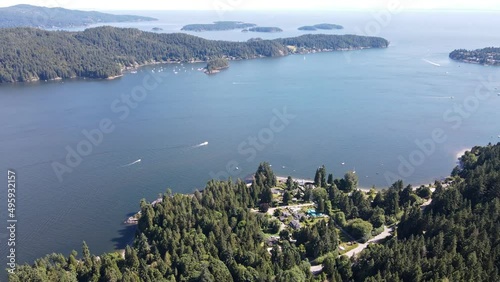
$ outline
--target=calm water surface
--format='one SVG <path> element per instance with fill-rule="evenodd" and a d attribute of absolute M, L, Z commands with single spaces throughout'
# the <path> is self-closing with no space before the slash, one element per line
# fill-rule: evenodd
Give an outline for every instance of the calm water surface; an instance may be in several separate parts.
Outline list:
<path fill-rule="evenodd" d="M 131 233 L 121 223 L 128 214 L 137 210 L 141 198 L 152 200 L 169 187 L 175 192 L 187 193 L 202 187 L 214 175 L 225 175 L 227 165 L 237 163 L 238 169 L 232 177 L 244 177 L 255 170 L 259 162 L 269 160 L 278 175 L 312 177 L 316 168 L 323 164 L 338 177 L 348 170 L 356 170 L 362 187 L 387 187 L 385 175 L 388 171 L 397 175 L 401 160 L 419 155 L 415 140 L 431 139 L 433 130 L 441 129 L 447 141 L 435 145 L 435 152 L 424 158 L 404 180 L 414 184 L 426 183 L 447 176 L 455 164 L 457 152 L 472 146 L 500 141 L 499 110 L 500 68 L 461 64 L 448 59 L 448 53 L 455 48 L 480 48 L 500 44 L 500 35 L 490 28 L 500 24 L 499 15 L 486 13 L 401 13 L 377 34 L 392 41 L 389 49 L 327 53 L 233 62 L 230 69 L 214 76 L 208 76 L 196 70 L 204 65 L 160 65 L 145 67 L 114 81 L 71 80 L 43 83 L 0 85 L 0 141 L 1 169 L 14 168 L 18 175 L 18 262 L 26 262 L 51 252 L 69 253 L 73 249 L 79 250 L 84 239 L 95 254 L 121 247 Z M 240 20 L 265 25 L 279 26 L 286 31 L 281 34 L 250 34 L 237 31 L 198 33 L 193 34 L 212 39 L 246 40 L 252 37 L 270 38 L 300 35 L 297 26 L 327 22 L 342 24 L 347 29 L 328 33 L 359 33 L 374 19 L 370 13 L 313 13 L 302 15 L 243 13 L 227 13 L 221 17 L 215 12 L 146 13 L 160 18 L 159 22 L 121 25 L 149 30 L 159 26 L 166 32 L 178 32 L 182 25 L 195 22 L 204 23 L 217 20 Z M 115 127 L 72 172 L 63 175 L 63 182 L 59 181 L 51 165 L 55 161 L 64 163 L 68 146 L 74 148 L 85 138 L 81 131 L 97 129 L 102 119 L 110 119 Z M 144 78 L 162 69 L 162 82 L 124 118 L 110 107 L 114 101 L 142 84 Z M 458 114 L 453 113 L 454 107 L 470 102 L 474 92 L 488 76 L 494 93 L 480 102 L 455 129 Z M 294 117 L 283 129 L 269 137 L 269 128 L 276 111 L 284 110 Z M 251 159 L 249 138 L 260 135 L 268 139 L 258 145 L 255 157 Z M 208 146 L 196 146 L 206 142 Z M 140 159 L 140 163 L 128 165 Z"/>

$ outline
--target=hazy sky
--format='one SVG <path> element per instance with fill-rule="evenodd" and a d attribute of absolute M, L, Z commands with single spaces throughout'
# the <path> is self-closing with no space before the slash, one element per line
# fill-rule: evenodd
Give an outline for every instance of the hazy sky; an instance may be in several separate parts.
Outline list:
<path fill-rule="evenodd" d="M 0 0 L 0 6 L 9 6 L 19 4 L 28 4 L 51 7 L 61 7 L 73 9 L 98 10 L 212 10 L 216 9 L 233 10 L 270 10 L 274 9 L 287 10 L 300 10 L 307 9 L 311 10 L 340 9 L 383 9 L 392 3 L 399 3 L 408 9 L 422 9 L 426 10 L 435 9 L 485 10 L 495 10 L 500 11 L 500 0 L 478 0 L 474 1 L 468 0 L 136 0 L 132 1 L 128 0 L 123 1 L 107 0 L 26 0 L 22 1 L 16 0 Z"/>

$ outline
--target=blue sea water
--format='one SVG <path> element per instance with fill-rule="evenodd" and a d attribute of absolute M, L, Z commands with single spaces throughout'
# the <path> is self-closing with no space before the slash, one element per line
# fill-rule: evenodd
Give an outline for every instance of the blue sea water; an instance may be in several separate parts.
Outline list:
<path fill-rule="evenodd" d="M 149 31 L 154 27 L 163 28 L 164 32 L 178 32 L 184 24 L 228 20 L 237 20 L 281 27 L 285 32 L 277 34 L 259 34 L 234 31 L 191 33 L 205 38 L 243 41 L 253 37 L 271 38 L 294 36 L 307 33 L 296 30 L 299 26 L 327 22 L 345 25 L 346 29 L 326 32 L 333 34 L 355 33 L 382 36 L 392 42 L 388 49 L 313 54 L 232 62 L 230 68 L 216 75 L 208 76 L 198 71 L 204 64 L 180 64 L 147 66 L 113 81 L 81 80 L 0 85 L 0 170 L 16 169 L 18 178 L 18 203 L 17 254 L 18 262 L 30 262 L 46 253 L 59 252 L 67 254 L 73 249 L 79 250 L 84 239 L 96 254 L 122 247 L 133 231 L 121 225 L 127 215 L 138 210 L 140 198 L 153 200 L 168 188 L 180 193 L 188 193 L 201 188 L 214 176 L 244 177 L 256 170 L 259 162 L 269 161 L 278 175 L 311 178 L 319 165 L 326 165 L 328 172 L 340 177 L 348 170 L 356 170 L 361 187 L 387 188 L 393 175 L 413 184 L 428 183 L 447 176 L 455 165 L 458 152 L 473 146 L 499 142 L 500 68 L 459 63 L 448 59 L 448 52 L 458 48 L 472 49 L 500 45 L 500 35 L 491 28 L 500 25 L 500 17 L 494 13 L 443 12 L 403 12 L 386 21 L 377 21 L 377 15 L 366 12 L 317 12 L 299 13 L 227 12 L 222 14 L 210 12 L 143 12 L 161 19 L 157 22 L 121 24 L 115 26 L 134 27 Z M 59 180 L 53 168 L 54 161 L 65 165 L 68 148 L 75 150 L 87 138 L 81 131 L 98 129 L 102 120 L 108 120 L 113 127 L 79 164 Z M 157 77 L 161 82 L 147 90 L 143 100 L 127 107 L 122 96 L 138 92 L 144 80 Z M 1 244 L 2 254 L 7 245 Z"/>

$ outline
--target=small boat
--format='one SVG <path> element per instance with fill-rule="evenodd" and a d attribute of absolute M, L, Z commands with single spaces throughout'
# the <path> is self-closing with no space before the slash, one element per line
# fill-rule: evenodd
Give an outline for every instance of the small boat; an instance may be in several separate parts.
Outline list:
<path fill-rule="evenodd" d="M 131 74 L 137 74 L 137 71 L 131 71 Z"/>
<path fill-rule="evenodd" d="M 341 165 L 345 165 L 344 161 L 343 163 L 342 161 Z"/>

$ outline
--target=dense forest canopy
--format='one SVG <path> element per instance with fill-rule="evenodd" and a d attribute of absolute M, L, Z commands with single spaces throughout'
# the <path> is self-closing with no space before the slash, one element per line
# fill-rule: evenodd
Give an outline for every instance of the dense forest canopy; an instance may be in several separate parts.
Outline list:
<path fill-rule="evenodd" d="M 323 24 L 318 24 L 313 26 L 317 28 L 318 29 L 330 30 L 335 29 L 343 29 L 343 26 L 335 24 L 321 23 Z"/>
<path fill-rule="evenodd" d="M 486 48 L 474 50 L 470 50 L 460 49 L 452 51 L 449 55 L 451 59 L 468 63 L 473 63 L 485 65 L 489 65 L 500 66 L 500 48 L 488 47 L 490 48 Z"/>
<path fill-rule="evenodd" d="M 291 38 L 276 39 L 275 41 L 287 46 L 293 46 L 301 48 L 320 50 L 344 50 L 362 48 L 361 46 L 371 46 L 367 48 L 386 48 L 390 42 L 382 38 L 372 37 L 366 37 L 354 35 L 334 35 L 308 34 Z M 331 40 L 337 38 L 342 39 L 343 40 Z"/>
<path fill-rule="evenodd" d="M 221 70 L 229 67 L 229 61 L 225 58 L 217 58 L 208 62 L 206 67 L 205 68 L 206 73 L 210 74 Z"/>
<path fill-rule="evenodd" d="M 293 191 L 298 184 L 289 177 L 285 183 L 279 184 L 269 164 L 263 162 L 257 170 L 252 185 L 247 185 L 241 181 L 210 181 L 203 192 L 186 195 L 166 193 L 161 202 L 153 205 L 141 200 L 141 215 L 134 244 L 126 249 L 123 257 L 117 254 L 92 255 L 84 242 L 80 256 L 74 251 L 69 257 L 53 254 L 40 259 L 33 265 L 19 266 L 15 273 L 9 277 L 11 281 L 268 281 L 500 281 L 500 144 L 476 147 L 461 158 L 461 165 L 453 170 L 450 185 L 446 187 L 436 181 L 434 194 L 426 186 L 415 190 L 399 181 L 385 190 L 366 193 L 356 190 L 357 178 L 354 173 L 348 173 L 342 178 L 334 179 L 324 166 L 317 169 L 313 189 L 308 188 L 295 196 L 315 201 L 317 209 L 331 215 L 324 220 L 313 221 L 291 233 L 286 229 L 280 231 L 278 243 L 268 248 L 265 243 L 268 232 L 273 233 L 280 229 L 275 220 L 266 213 L 251 210 L 256 207 L 263 209 L 278 205 L 273 198 L 272 189 L 281 185 L 286 192 Z M 371 244 L 357 257 L 338 256 L 339 225 L 362 236 L 371 236 L 363 231 L 393 223 L 397 225 L 396 235 L 381 244 Z M 311 273 L 311 262 L 321 260 L 324 268 L 318 276 Z M 425 208 L 420 207 L 421 200 L 432 196 L 432 203 Z"/>
<path fill-rule="evenodd" d="M 221 31 L 226 30 L 243 29 L 256 26 L 255 24 L 236 21 L 218 21 L 211 24 L 192 24 L 186 25 L 180 30 L 187 31 L 198 31 L 196 32 L 205 31 Z"/>
<path fill-rule="evenodd" d="M 279 32 L 283 32 L 283 30 L 281 28 L 277 27 L 251 27 L 253 28 L 249 28 L 248 31 L 255 32 L 273 33 Z"/>
<path fill-rule="evenodd" d="M 461 158 L 462 165 L 453 170 L 453 184 L 446 189 L 439 185 L 432 196 L 432 204 L 423 213 L 421 209 L 410 209 L 405 212 L 398 226 L 398 236 L 383 245 L 372 245 L 354 262 L 352 278 L 356 281 L 424 281 L 500 281 L 500 143 L 494 146 L 476 147 Z"/>
<path fill-rule="evenodd" d="M 335 24 L 321 23 L 323 24 L 318 24 L 311 26 L 303 26 L 298 28 L 298 30 L 310 31 L 323 30 L 328 30 L 341 29 L 345 28 L 343 26 Z"/>
<path fill-rule="evenodd" d="M 120 75 L 125 68 L 157 62 L 182 62 L 209 61 L 215 58 L 226 58 L 231 60 L 248 59 L 264 57 L 284 56 L 291 53 L 311 50 L 315 48 L 330 49 L 328 50 L 371 48 L 384 48 L 388 46 L 388 42 L 384 38 L 347 35 L 312 35 L 286 39 L 268 40 L 257 40 L 245 42 L 217 41 L 179 33 L 169 34 L 161 34 L 150 32 L 144 32 L 137 29 L 108 27 L 89 28 L 81 32 L 49 31 L 32 28 L 14 28 L 0 29 L 0 41 L 3 45 L 0 49 L 0 83 L 9 82 L 18 82 L 78 77 L 99 78 L 107 78 Z M 304 48 L 296 50 L 288 46 L 299 45 Z"/>
<path fill-rule="evenodd" d="M 86 11 L 70 10 L 62 8 L 49 8 L 22 4 L 4 8 L 0 8 L 0 28 L 11 27 L 28 27 L 51 28 L 63 28 L 81 26 L 86 26 L 98 23 L 125 22 L 156 21 L 156 18 L 128 15 L 116 15 L 98 12 Z"/>

